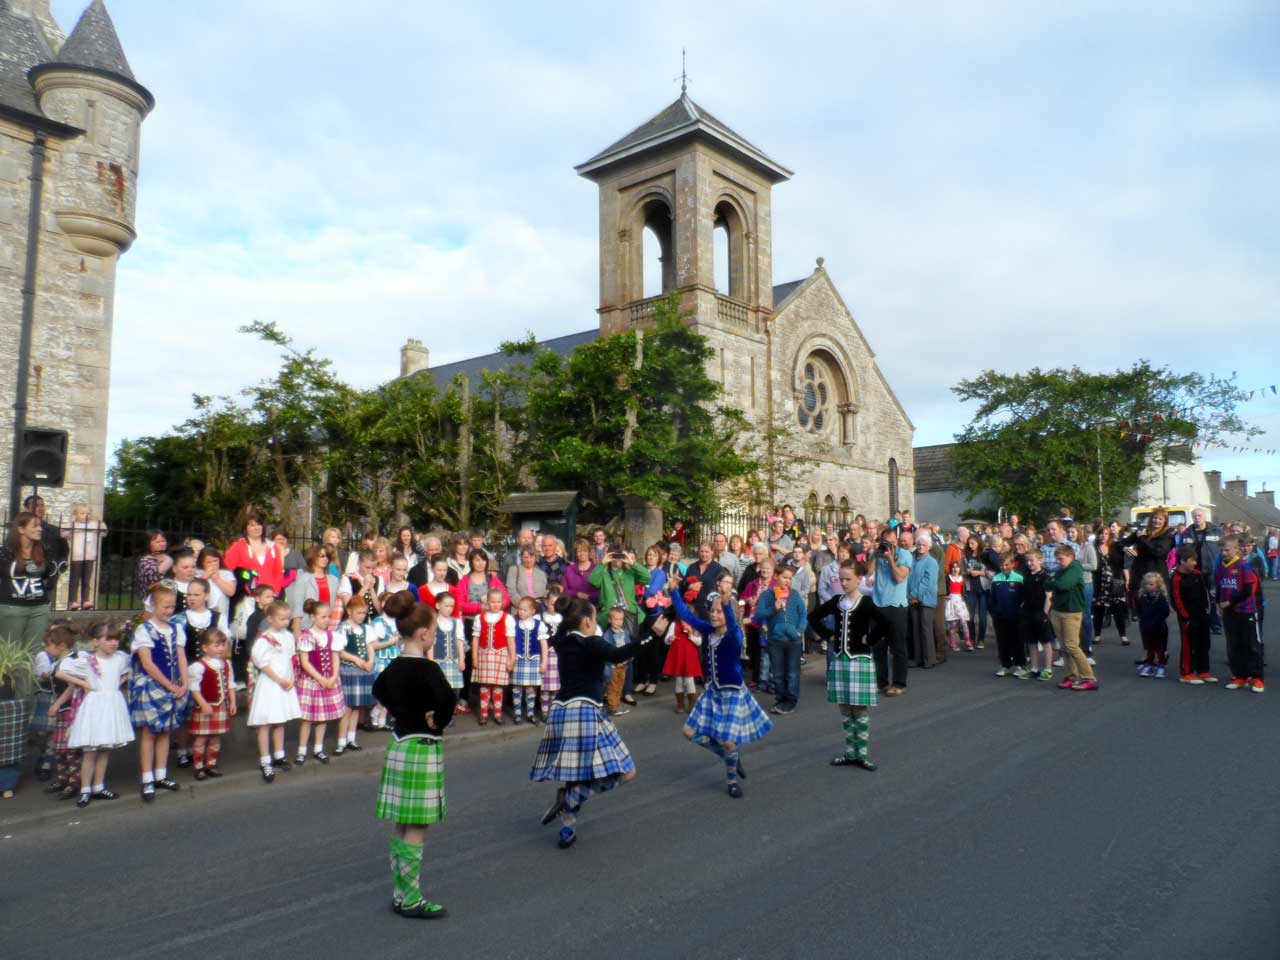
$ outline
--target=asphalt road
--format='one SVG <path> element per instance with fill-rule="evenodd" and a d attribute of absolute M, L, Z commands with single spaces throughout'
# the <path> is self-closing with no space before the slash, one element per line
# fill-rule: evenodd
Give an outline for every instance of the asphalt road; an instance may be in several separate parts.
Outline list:
<path fill-rule="evenodd" d="M 744 752 L 746 798 L 728 799 L 717 759 L 684 742 L 666 696 L 618 722 L 641 772 L 636 781 L 585 805 L 577 847 L 557 850 L 554 828 L 537 825 L 553 789 L 526 781 L 537 735 L 527 728 L 470 736 L 447 747 L 449 819 L 428 832 L 424 888 L 451 911 L 444 921 L 406 921 L 389 912 L 388 826 L 372 818 L 380 749 L 291 773 L 268 788 L 248 770 L 213 784 L 191 784 L 145 808 L 134 794 L 81 812 L 47 805 L 0 817 L 0 955 L 10 960 L 70 953 L 91 958 L 354 957 L 697 957 L 1126 958 L 1280 958 L 1280 750 L 1280 683 L 1264 695 L 1136 678 L 1133 647 L 1119 647 L 1112 633 L 1098 650 L 1101 692 L 1075 693 L 994 676 L 994 647 L 912 675 L 909 694 L 873 710 L 872 755 L 882 766 L 876 774 L 827 766 L 841 744 L 836 709 L 825 703 L 819 657 L 806 668 L 800 710 Z M 1214 668 L 1226 674 L 1221 639 L 1215 637 Z"/>

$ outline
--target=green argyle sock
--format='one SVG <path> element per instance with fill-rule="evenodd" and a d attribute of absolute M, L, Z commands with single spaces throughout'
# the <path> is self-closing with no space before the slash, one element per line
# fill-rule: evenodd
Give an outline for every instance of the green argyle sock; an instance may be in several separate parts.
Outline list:
<path fill-rule="evenodd" d="M 411 845 L 398 838 L 392 838 L 390 842 L 390 859 L 393 877 L 393 901 L 402 905 L 411 905 L 421 900 L 422 896 L 419 883 L 423 852 L 423 845 Z"/>
<path fill-rule="evenodd" d="M 869 746 L 869 732 L 870 728 L 869 717 L 865 712 L 852 718 L 855 731 L 855 755 L 857 759 L 866 760 L 868 756 Z"/>
<path fill-rule="evenodd" d="M 856 724 L 853 716 L 844 716 L 842 724 L 845 740 L 845 752 L 847 757 L 852 758 L 857 756 Z"/>

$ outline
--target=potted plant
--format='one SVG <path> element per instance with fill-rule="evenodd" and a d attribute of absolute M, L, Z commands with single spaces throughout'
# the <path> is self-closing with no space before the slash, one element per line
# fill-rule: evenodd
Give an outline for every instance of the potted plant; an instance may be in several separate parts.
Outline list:
<path fill-rule="evenodd" d="M 18 779 L 20 766 L 24 755 L 29 726 L 31 706 L 30 697 L 33 678 L 33 664 L 32 653 L 22 642 L 6 638 L 0 640 L 0 798 L 11 798 Z"/>

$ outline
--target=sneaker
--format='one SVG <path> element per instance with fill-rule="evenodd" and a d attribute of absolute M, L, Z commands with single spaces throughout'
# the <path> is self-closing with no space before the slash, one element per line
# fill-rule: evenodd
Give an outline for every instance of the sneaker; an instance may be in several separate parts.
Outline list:
<path fill-rule="evenodd" d="M 625 715 L 631 712 L 629 708 L 625 706 L 622 706 L 612 712 L 610 716 L 616 717 Z M 517 723 L 521 722 L 517 716 L 516 721 Z"/>
<path fill-rule="evenodd" d="M 1152 677 L 1154 668 L 1148 664 L 1144 663 L 1137 669 L 1138 676 L 1143 677 Z"/>
<path fill-rule="evenodd" d="M 1232 677 L 1230 681 L 1225 685 L 1224 689 L 1231 690 L 1241 689 L 1249 684 L 1247 680 L 1240 678 Z"/>
<path fill-rule="evenodd" d="M 1060 689 L 1072 689 L 1079 681 L 1068 676 L 1066 679 L 1056 685 Z"/>
<path fill-rule="evenodd" d="M 974 646 L 971 642 L 967 642 L 965 646 L 966 652 L 974 652 Z"/>
<path fill-rule="evenodd" d="M 1205 681 L 1195 674 L 1188 674 L 1180 677 L 1179 682 L 1184 684 L 1199 685 L 1204 685 Z"/>
<path fill-rule="evenodd" d="M 561 827 L 558 840 L 558 845 L 560 849 L 566 849 L 570 847 L 575 843 L 577 838 L 576 831 L 573 827 Z"/>
<path fill-rule="evenodd" d="M 1010 674 L 1017 679 L 1029 679 L 1029 672 L 1024 668 L 1020 666 L 1015 666 Z"/>
<path fill-rule="evenodd" d="M 795 712 L 796 707 L 791 705 L 786 705 L 779 707 L 777 712 L 781 715 L 789 715 Z"/>
<path fill-rule="evenodd" d="M 1253 678 L 1249 681 L 1252 692 L 1261 693 L 1265 690 L 1263 678 Z"/>
<path fill-rule="evenodd" d="M 1065 667 L 1065 660 L 1061 657 L 1057 657 L 1053 662 L 1053 667 Z"/>
<path fill-rule="evenodd" d="M 975 645 L 977 650 L 982 651 L 980 650 L 985 650 L 985 643 L 980 641 Z"/>
<path fill-rule="evenodd" d="M 1072 690 L 1083 691 L 1095 691 L 1099 689 L 1099 685 L 1095 679 L 1085 679 L 1074 683 L 1071 687 Z"/>
<path fill-rule="evenodd" d="M 1087 656 L 1087 662 L 1092 666 L 1096 666 L 1096 659 L 1092 656 Z"/>
<path fill-rule="evenodd" d="M 780 715 L 782 711 L 780 706 L 775 704 L 770 708 L 769 713 L 776 715 Z"/>
<path fill-rule="evenodd" d="M 1045 669 L 1040 672 L 1038 680 L 1047 681 L 1054 679 L 1054 672 L 1050 669 Z"/>
<path fill-rule="evenodd" d="M 1163 665 L 1157 665 L 1154 669 L 1152 676 L 1159 679 L 1163 679 L 1167 677 L 1167 668 Z"/>
<path fill-rule="evenodd" d="M 1010 671 L 1002 666 L 993 674 L 997 677 L 1006 677 L 1010 675 Z"/>
<path fill-rule="evenodd" d="M 1122 636 L 1120 639 L 1121 646 L 1126 646 L 1130 645 L 1130 640 L 1126 637 Z"/>
<path fill-rule="evenodd" d="M 952 651 L 958 652 L 960 648 L 958 642 L 952 641 L 950 646 Z"/>
<path fill-rule="evenodd" d="M 1026 674 L 1022 679 L 1030 679 L 1039 680 L 1041 676 L 1041 671 L 1037 670 L 1029 670 Z"/>
<path fill-rule="evenodd" d="M 1217 677 L 1207 672 L 1198 674 L 1198 678 L 1206 684 L 1219 682 Z"/>

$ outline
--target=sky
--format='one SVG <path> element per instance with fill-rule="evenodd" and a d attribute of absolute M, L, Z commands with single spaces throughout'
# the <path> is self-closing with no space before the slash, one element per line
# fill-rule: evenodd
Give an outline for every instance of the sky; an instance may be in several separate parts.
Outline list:
<path fill-rule="evenodd" d="M 687 47 L 691 97 L 796 173 L 773 191 L 774 282 L 806 277 L 820 255 L 916 426 L 916 445 L 949 442 L 972 414 L 949 393 L 952 383 L 990 367 L 1008 371 L 1063 365 L 1113 371 L 1142 357 L 1174 369 L 1237 376 L 1246 390 L 1280 384 L 1277 313 L 1280 288 L 1280 7 L 1273 2 L 1045 3 L 789 3 L 648 2 L 620 17 L 613 3 L 408 3 L 401 0 L 230 0 L 209 4 L 107 0 L 135 74 L 158 101 L 143 129 L 136 244 L 121 260 L 117 284 L 109 442 L 166 431 L 191 415 L 190 393 L 231 394 L 272 372 L 275 356 L 235 330 L 249 320 L 272 320 L 359 386 L 395 377 L 404 339 L 421 338 L 436 365 L 482 353 L 531 330 L 545 339 L 594 327 L 598 291 L 596 187 L 571 169 L 678 97 L 681 47 Z M 1204 467 L 1280 488 L 1280 457 L 1208 452 Z M 1264 434 L 1240 444 L 1280 449 L 1280 397 L 1267 390 L 1240 410 Z M 53 0 L 54 13 L 69 31 L 86 0 Z"/>

